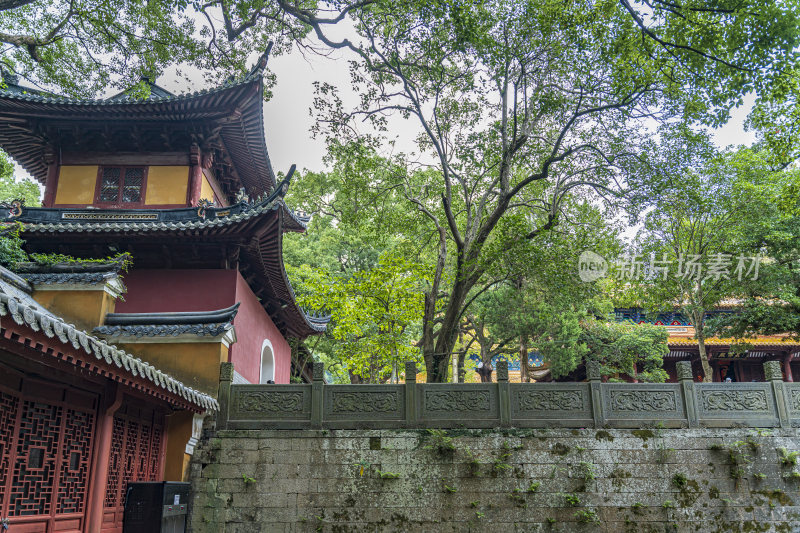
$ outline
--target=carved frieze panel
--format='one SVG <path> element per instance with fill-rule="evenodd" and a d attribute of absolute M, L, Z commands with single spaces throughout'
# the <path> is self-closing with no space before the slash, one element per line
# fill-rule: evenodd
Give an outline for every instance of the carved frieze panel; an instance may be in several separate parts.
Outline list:
<path fill-rule="evenodd" d="M 333 419 L 380 420 L 387 419 L 400 419 L 404 417 L 405 399 L 403 385 L 332 385 L 325 387 L 325 396 L 324 419 Z"/>
<path fill-rule="evenodd" d="M 311 391 L 309 386 L 285 385 L 232 385 L 229 412 L 229 420 L 278 419 L 310 419 L 310 412 Z"/>
<path fill-rule="evenodd" d="M 651 412 L 672 411 L 676 410 L 676 391 L 618 391 L 611 391 L 610 397 L 612 410 L 617 411 L 644 411 Z"/>
<path fill-rule="evenodd" d="M 714 384 L 695 384 L 696 404 L 701 417 L 716 418 L 741 418 L 750 415 L 754 417 L 776 417 L 776 411 L 770 383 L 754 383 L 750 384 L 736 383 Z"/>
<path fill-rule="evenodd" d="M 421 396 L 423 416 L 431 418 L 473 418 L 482 419 L 498 417 L 498 409 L 497 388 L 493 385 L 465 385 L 421 385 Z"/>
<path fill-rule="evenodd" d="M 789 410 L 797 414 L 800 414 L 800 384 L 784 384 L 784 389 L 786 392 L 787 405 Z"/>
<path fill-rule="evenodd" d="M 511 384 L 511 399 L 512 417 L 517 418 L 584 418 L 591 417 L 591 410 L 589 400 L 589 389 L 587 384 Z"/>
<path fill-rule="evenodd" d="M 685 412 L 680 387 L 676 384 L 602 384 L 602 394 L 606 415 L 610 418 L 685 418 Z"/>

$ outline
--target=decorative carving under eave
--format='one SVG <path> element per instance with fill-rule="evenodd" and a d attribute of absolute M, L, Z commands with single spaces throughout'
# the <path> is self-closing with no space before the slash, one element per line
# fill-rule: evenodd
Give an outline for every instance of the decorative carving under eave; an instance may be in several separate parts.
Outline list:
<path fill-rule="evenodd" d="M 197 143 L 193 143 L 190 148 L 190 164 L 193 166 L 197 166 L 201 164 L 201 151 L 199 146 Z"/>

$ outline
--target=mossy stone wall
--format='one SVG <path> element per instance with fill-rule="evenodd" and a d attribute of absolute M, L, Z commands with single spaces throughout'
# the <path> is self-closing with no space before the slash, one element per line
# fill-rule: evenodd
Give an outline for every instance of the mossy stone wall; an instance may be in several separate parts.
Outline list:
<path fill-rule="evenodd" d="M 800 468 L 796 464 L 800 447 L 799 430 L 713 429 L 653 429 L 632 430 L 606 429 L 449 430 L 225 430 L 208 432 L 196 450 L 191 467 L 193 496 L 190 511 L 190 530 L 196 533 L 311 532 L 463 532 L 568 531 L 651 532 L 682 531 L 727 532 L 754 531 L 800 531 Z"/>

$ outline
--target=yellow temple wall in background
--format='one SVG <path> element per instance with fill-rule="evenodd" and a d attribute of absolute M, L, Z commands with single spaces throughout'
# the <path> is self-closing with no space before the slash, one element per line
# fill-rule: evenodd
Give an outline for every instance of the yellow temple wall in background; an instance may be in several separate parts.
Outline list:
<path fill-rule="evenodd" d="M 82 204 L 91 205 L 94 200 L 94 196 L 98 173 L 98 166 L 94 165 L 87 165 L 85 166 L 64 166 L 60 167 L 55 201 L 55 205 L 62 204 Z"/>
<path fill-rule="evenodd" d="M 189 179 L 189 166 L 149 166 L 148 171 L 147 182 L 145 196 L 145 205 L 187 205 L 187 190 Z"/>

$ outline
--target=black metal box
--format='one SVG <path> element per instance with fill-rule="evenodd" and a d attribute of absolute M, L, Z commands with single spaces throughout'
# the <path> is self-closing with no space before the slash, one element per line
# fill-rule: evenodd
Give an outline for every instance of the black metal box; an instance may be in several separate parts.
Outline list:
<path fill-rule="evenodd" d="M 127 485 L 123 519 L 123 533 L 184 533 L 186 528 L 186 518 L 188 510 L 189 491 L 190 483 L 166 481 L 162 482 L 134 482 Z"/>

